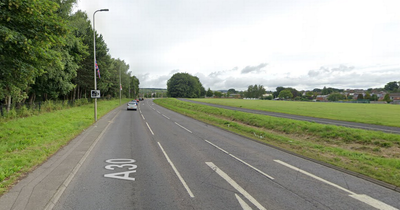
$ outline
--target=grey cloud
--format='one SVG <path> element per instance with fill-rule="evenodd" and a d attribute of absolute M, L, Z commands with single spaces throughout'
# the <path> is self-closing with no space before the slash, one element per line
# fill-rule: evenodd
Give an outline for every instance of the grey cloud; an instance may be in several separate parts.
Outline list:
<path fill-rule="evenodd" d="M 325 76 L 327 74 L 329 74 L 335 72 L 349 72 L 356 68 L 353 66 L 347 66 L 342 64 L 338 67 L 334 68 L 329 68 L 325 66 L 320 67 L 320 69 L 318 70 L 311 70 L 308 72 L 308 76 L 311 77 L 315 77 L 320 76 L 318 75 Z"/>
<path fill-rule="evenodd" d="M 247 66 L 243 69 L 241 71 L 242 74 L 246 74 L 249 73 L 254 72 L 258 73 L 262 71 L 260 70 L 268 65 L 268 63 L 262 63 L 257 66 Z"/>

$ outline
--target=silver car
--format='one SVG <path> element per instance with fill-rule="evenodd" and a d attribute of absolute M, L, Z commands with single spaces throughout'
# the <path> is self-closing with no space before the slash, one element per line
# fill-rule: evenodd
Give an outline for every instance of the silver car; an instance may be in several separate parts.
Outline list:
<path fill-rule="evenodd" d="M 137 103 L 135 102 L 128 102 L 127 106 L 127 110 L 135 110 L 136 112 L 137 108 Z"/>

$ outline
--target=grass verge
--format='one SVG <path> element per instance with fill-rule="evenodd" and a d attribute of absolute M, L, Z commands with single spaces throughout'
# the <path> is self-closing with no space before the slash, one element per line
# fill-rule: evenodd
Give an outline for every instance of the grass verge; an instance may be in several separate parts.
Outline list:
<path fill-rule="evenodd" d="M 24 176 L 28 172 L 32 170 L 39 165 L 78 135 L 85 129 L 92 125 L 94 121 L 93 110 L 95 105 L 89 104 L 81 106 L 42 114 L 25 118 L 19 118 L 9 121 L 0 123 L 0 195 L 7 191 L 16 181 Z M 102 100 L 98 101 L 98 118 L 100 118 L 115 108 L 119 106 L 119 99 L 110 101 Z M 129 100 L 124 99 L 123 103 Z"/>
<path fill-rule="evenodd" d="M 330 125 L 325 125 L 309 122 L 286 119 L 222 109 L 203 105 L 180 101 L 175 99 L 156 99 L 154 102 L 167 108 L 198 120 L 202 121 L 259 141 L 265 143 L 317 160 L 321 161 L 374 178 L 399 187 L 400 183 L 400 135 L 390 134 L 380 132 L 349 128 Z"/>
<path fill-rule="evenodd" d="M 217 104 L 221 105 L 266 111 L 290 114 L 313 117 L 362 123 L 399 127 L 400 127 L 400 105 L 384 104 L 367 104 L 345 103 L 308 102 L 286 101 L 262 100 L 225 99 L 190 99 L 192 100 L 201 102 Z"/>

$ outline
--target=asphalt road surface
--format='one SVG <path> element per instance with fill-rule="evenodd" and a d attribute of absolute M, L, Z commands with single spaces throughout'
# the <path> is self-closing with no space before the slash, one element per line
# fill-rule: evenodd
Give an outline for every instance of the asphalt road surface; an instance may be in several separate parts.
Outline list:
<path fill-rule="evenodd" d="M 248 109 L 228 106 L 221 105 L 201 102 L 181 98 L 180 100 L 188 102 L 206 105 L 215 107 L 220 108 L 256 114 L 266 115 L 275 117 L 286 118 L 296 120 L 306 121 L 324 124 L 328 124 L 333 125 L 361 129 L 379 131 L 387 133 L 400 134 L 400 127 L 385 126 L 369 124 L 353 122 L 344 121 L 327 119 L 311 117 L 289 114 L 273 112 L 257 110 Z"/>
<path fill-rule="evenodd" d="M 138 111 L 127 111 L 125 105 L 118 108 L 101 119 L 93 126 L 22 181 L 0 199 L 0 209 L 184 209 L 264 209 L 275 210 L 294 209 L 298 210 L 327 209 L 400 209 L 400 193 L 353 176 L 286 153 L 181 115 L 156 105 L 150 99 L 139 103 Z"/>

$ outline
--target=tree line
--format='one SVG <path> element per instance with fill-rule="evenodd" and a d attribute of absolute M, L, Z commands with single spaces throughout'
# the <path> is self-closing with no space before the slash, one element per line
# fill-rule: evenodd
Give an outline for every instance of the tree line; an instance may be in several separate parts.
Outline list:
<path fill-rule="evenodd" d="M 77 0 L 42 0 L 38 1 L 24 0 L 18 1 L 6 0 L 0 2 L 0 103 L 6 103 L 9 111 L 10 103 L 21 102 L 28 102 L 52 100 L 74 100 L 84 98 L 90 98 L 90 90 L 94 89 L 93 37 L 96 41 L 96 56 L 100 74 L 97 79 L 97 89 L 101 91 L 102 97 L 119 97 L 120 83 L 120 71 L 123 95 L 135 97 L 139 91 L 139 80 L 129 72 L 129 65 L 123 60 L 111 56 L 102 35 L 96 32 L 94 37 L 90 20 L 85 12 L 79 11 L 72 14 L 72 9 Z"/>

